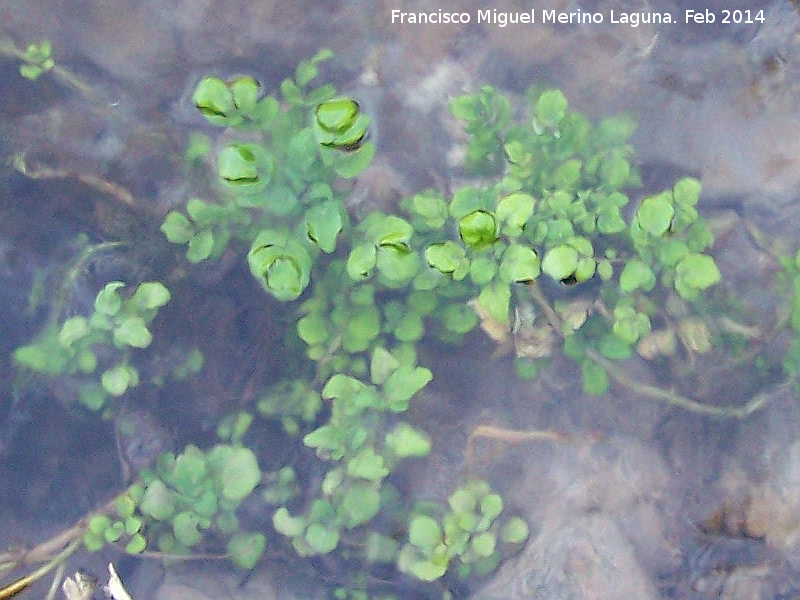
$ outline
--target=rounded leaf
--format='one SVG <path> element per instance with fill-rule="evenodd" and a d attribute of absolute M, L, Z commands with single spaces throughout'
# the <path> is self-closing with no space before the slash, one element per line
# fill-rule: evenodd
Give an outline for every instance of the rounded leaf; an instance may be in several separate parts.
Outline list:
<path fill-rule="evenodd" d="M 192 511 L 186 511 L 176 514 L 172 522 L 173 526 L 173 530 L 176 540 L 183 545 L 187 547 L 192 547 L 199 543 L 202 538 L 202 534 L 198 529 L 198 517 Z"/>
<path fill-rule="evenodd" d="M 132 299 L 138 308 L 142 310 L 151 310 L 159 308 L 167 304 L 171 298 L 169 290 L 161 283 L 156 280 L 151 282 L 144 282 L 139 285 Z"/>
<path fill-rule="evenodd" d="M 636 218 L 641 228 L 655 236 L 661 236 L 668 230 L 672 223 L 675 211 L 671 201 L 671 194 L 667 192 L 661 194 L 644 198 L 636 213 Z"/>
<path fill-rule="evenodd" d="M 165 219 L 160 228 L 169 242 L 176 244 L 184 244 L 188 242 L 194 234 L 194 228 L 188 218 L 181 213 L 172 211 L 167 214 Z"/>
<path fill-rule="evenodd" d="M 117 290 L 126 286 L 124 283 L 119 281 L 114 281 L 106 284 L 101 292 L 97 296 L 95 300 L 95 310 L 99 313 L 110 316 L 115 316 L 121 307 L 122 301 Z"/>
<path fill-rule="evenodd" d="M 465 244 L 473 248 L 480 248 L 495 242 L 497 238 L 495 217 L 489 212 L 482 210 L 476 210 L 459 219 L 459 233 L 462 240 Z"/>
<path fill-rule="evenodd" d="M 575 248 L 569 245 L 563 244 L 549 249 L 545 255 L 541 265 L 542 271 L 557 281 L 561 281 L 569 277 L 574 274 L 578 266 L 579 254 Z"/>
<path fill-rule="evenodd" d="M 145 348 L 150 345 L 152 339 L 152 335 L 141 317 L 135 316 L 126 319 L 116 326 L 113 333 L 113 338 L 116 345 L 125 345 L 137 348 Z"/>
<path fill-rule="evenodd" d="M 294 239 L 287 238 L 286 234 L 273 231 L 262 231 L 255 239 L 248 254 L 248 261 L 251 272 L 267 291 L 280 300 L 285 301 L 297 299 L 309 284 L 311 268 L 313 261 L 311 255 L 305 247 Z"/>
<path fill-rule="evenodd" d="M 720 272 L 713 258 L 707 255 L 699 254 L 689 254 L 675 266 L 677 279 L 687 286 L 696 289 L 705 289 L 719 282 L 721 278 Z"/>
<path fill-rule="evenodd" d="M 548 127 L 554 127 L 559 124 L 566 114 L 568 106 L 568 102 L 562 91 L 553 89 L 543 92 L 536 103 L 535 108 L 535 114 L 540 123 Z"/>
<path fill-rule="evenodd" d="M 442 541 L 442 531 L 438 522 L 428 515 L 416 515 L 412 517 L 409 526 L 409 542 L 424 552 L 429 553 Z"/>
<path fill-rule="evenodd" d="M 529 528 L 527 524 L 522 518 L 515 516 L 510 518 L 503 528 L 501 534 L 502 540 L 507 543 L 520 544 L 524 542 L 529 537 Z"/>
<path fill-rule="evenodd" d="M 346 266 L 347 272 L 351 279 L 355 281 L 361 281 L 370 277 L 376 264 L 377 256 L 377 251 L 375 245 L 370 243 L 362 243 L 354 246 L 348 257 Z"/>
<path fill-rule="evenodd" d="M 236 533 L 229 541 L 227 545 L 227 552 L 230 559 L 235 565 L 243 569 L 249 570 L 253 569 L 260 559 L 264 552 L 266 540 L 264 535 L 259 533 Z"/>
<path fill-rule="evenodd" d="M 175 493 L 168 488 L 161 480 L 155 479 L 146 486 L 141 503 L 139 507 L 142 514 L 148 515 L 157 520 L 162 521 L 170 518 L 174 513 L 176 500 Z"/>
<path fill-rule="evenodd" d="M 234 501 L 240 501 L 250 495 L 260 481 L 261 474 L 257 459 L 252 450 L 244 447 L 235 447 L 229 454 L 223 464 L 220 476 L 223 496 Z"/>
<path fill-rule="evenodd" d="M 369 521 L 378 513 L 380 506 L 380 493 L 374 486 L 365 482 L 356 482 L 349 486 L 342 497 L 337 513 L 346 528 L 351 529 Z"/>
<path fill-rule="evenodd" d="M 631 259 L 625 266 L 620 276 L 619 284 L 622 291 L 627 293 L 640 288 L 646 291 L 652 290 L 656 281 L 655 275 L 650 267 L 640 260 L 636 259 Z"/>
<path fill-rule="evenodd" d="M 462 263 L 466 256 L 466 251 L 464 247 L 452 241 L 448 241 L 431 244 L 425 249 L 425 257 L 429 265 L 443 273 L 450 274 L 454 272 Z"/>
<path fill-rule="evenodd" d="M 532 281 L 538 277 L 540 273 L 540 263 L 538 255 L 532 248 L 518 244 L 511 244 L 504 253 L 498 271 L 501 279 L 507 283 Z"/>

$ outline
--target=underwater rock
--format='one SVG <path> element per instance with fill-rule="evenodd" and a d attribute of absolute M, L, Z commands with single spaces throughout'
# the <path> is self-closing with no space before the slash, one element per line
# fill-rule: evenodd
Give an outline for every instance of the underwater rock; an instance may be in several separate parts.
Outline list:
<path fill-rule="evenodd" d="M 659 594 L 637 561 L 636 552 L 619 527 L 609 517 L 599 514 L 590 514 L 570 520 L 567 516 L 563 521 L 547 524 L 520 555 L 503 566 L 490 584 L 473 596 L 473 600 L 521 600 L 527 598 L 547 598 L 551 600 L 597 600 L 625 598 L 644 600 L 657 599 Z"/>

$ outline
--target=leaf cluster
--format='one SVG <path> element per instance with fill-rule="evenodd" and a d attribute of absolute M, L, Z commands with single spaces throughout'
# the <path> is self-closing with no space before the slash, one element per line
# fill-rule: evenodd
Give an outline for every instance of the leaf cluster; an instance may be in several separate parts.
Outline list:
<path fill-rule="evenodd" d="M 101 410 L 111 398 L 122 396 L 127 390 L 139 385 L 139 372 L 131 363 L 133 350 L 148 348 L 153 338 L 149 326 L 159 311 L 170 299 L 170 293 L 164 285 L 156 281 L 142 282 L 130 296 L 121 294 L 126 285 L 118 280 L 106 284 L 95 298 L 94 311 L 89 317 L 71 316 L 60 324 L 46 328 L 33 343 L 17 348 L 13 354 L 14 361 L 19 366 L 48 377 L 67 376 L 80 376 L 82 380 L 78 393 L 81 403 L 93 410 Z M 99 379 L 91 377 L 99 371 Z"/>
<path fill-rule="evenodd" d="M 319 65 L 333 56 L 329 50 L 324 50 L 297 66 L 294 78 L 285 79 L 280 86 L 280 96 L 264 94 L 260 84 L 250 76 L 225 81 L 214 76 L 204 77 L 196 87 L 192 101 L 210 124 L 246 132 L 248 141 L 231 141 L 217 154 L 217 170 L 221 187 L 218 201 L 212 202 L 194 198 L 187 203 L 186 213 L 171 210 L 160 227 L 170 242 L 187 246 L 186 257 L 192 264 L 220 256 L 232 238 L 251 245 L 249 260 L 254 277 L 271 293 L 281 300 L 295 299 L 308 285 L 311 267 L 318 254 L 334 252 L 341 234 L 350 225 L 342 194 L 334 184 L 337 179 L 355 177 L 368 166 L 376 148 L 367 139 L 369 120 L 355 100 L 336 96 L 336 89 L 328 84 L 317 87 L 310 86 L 319 73 Z"/>
<path fill-rule="evenodd" d="M 52 56 L 52 47 L 49 40 L 44 40 L 37 44 L 33 43 L 28 45 L 22 58 L 24 62 L 19 68 L 19 72 L 22 77 L 31 81 L 35 81 L 43 74 L 52 70 L 55 66 L 55 62 Z"/>
<path fill-rule="evenodd" d="M 398 569 L 423 581 L 434 581 L 444 576 L 451 567 L 455 567 L 459 576 L 465 578 L 471 575 L 485 575 L 496 568 L 505 553 L 514 549 L 527 539 L 529 532 L 527 524 L 517 516 L 503 520 L 499 519 L 504 507 L 502 497 L 491 490 L 488 484 L 481 480 L 470 480 L 457 488 L 449 497 L 447 506 L 430 503 L 419 505 L 411 515 L 408 524 L 408 536 L 397 556 Z"/>
<path fill-rule="evenodd" d="M 431 373 L 426 368 L 402 363 L 387 350 L 379 347 L 373 353 L 371 364 L 371 384 L 344 374 L 334 374 L 322 388 L 322 398 L 331 402 L 329 422 L 304 435 L 303 441 L 306 446 L 314 449 L 320 458 L 333 463 L 321 483 L 320 496 L 312 501 L 302 514 L 292 514 L 287 506 L 280 506 L 273 514 L 273 524 L 278 532 L 291 539 L 295 551 L 302 556 L 330 553 L 336 549 L 343 537 L 364 536 L 364 531 L 353 531 L 373 519 L 379 512 L 382 502 L 382 483 L 401 460 L 413 457 L 424 457 L 430 452 L 431 443 L 427 435 L 404 421 L 396 422 L 384 435 L 380 432 L 385 413 L 399 413 L 407 410 L 411 398 L 431 380 Z"/>
<path fill-rule="evenodd" d="M 83 537 L 83 543 L 88 551 L 101 550 L 106 543 L 123 544 L 126 552 L 136 555 L 153 546 L 163 553 L 178 556 L 189 555 L 211 531 L 227 538 L 227 554 L 234 564 L 246 569 L 252 568 L 264 552 L 265 540 L 264 534 L 242 532 L 236 513 L 239 504 L 252 494 L 261 479 L 261 472 L 254 452 L 238 443 L 218 443 L 206 452 L 190 444 L 178 456 L 170 452 L 160 455 L 154 468 L 141 471 L 138 481 L 117 498 L 110 513 L 92 516 Z M 237 418 L 228 425 L 237 424 L 227 433 L 233 438 L 240 438 L 249 424 L 248 419 Z"/>

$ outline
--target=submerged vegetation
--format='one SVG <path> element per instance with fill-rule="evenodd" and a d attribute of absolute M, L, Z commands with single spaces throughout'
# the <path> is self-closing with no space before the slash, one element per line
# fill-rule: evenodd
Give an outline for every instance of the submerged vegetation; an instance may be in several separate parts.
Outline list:
<path fill-rule="evenodd" d="M 696 178 L 682 178 L 669 189 L 632 201 L 627 191 L 641 185 L 628 140 L 636 125 L 624 116 L 594 122 L 571 109 L 561 91 L 533 85 L 526 94 L 519 119 L 510 100 L 489 86 L 451 101 L 450 108 L 468 133 L 463 167 L 476 178 L 450 196 L 430 189 L 402 200 L 399 215 L 375 211 L 355 221 L 346 206 L 347 191 L 338 181 L 356 177 L 368 166 L 376 150 L 368 135 L 369 118 L 354 99 L 340 96 L 331 84 L 316 86 L 321 64 L 333 56 L 326 49 L 299 65 L 274 94 L 266 93 L 255 79 L 206 77 L 198 83 L 191 101 L 210 124 L 240 133 L 243 141 L 229 141 L 216 155 L 218 193 L 206 199 L 194 197 L 164 218 L 161 230 L 169 242 L 183 247 L 191 265 L 217 259 L 232 247 L 267 294 L 293 305 L 295 318 L 285 333 L 287 347 L 301 347 L 306 360 L 288 368 L 283 382 L 259 393 L 257 402 L 224 418 L 217 427 L 218 443 L 204 449 L 191 443 L 180 451 L 163 453 L 112 501 L 87 517 L 60 541 L 92 551 L 114 543 L 130 554 L 191 555 L 224 540 L 226 556 L 245 570 L 255 567 L 268 545 L 284 540 L 300 556 L 330 555 L 385 573 L 385 564 L 423 582 L 486 575 L 527 541 L 529 525 L 508 511 L 502 497 L 479 478 L 459 482 L 446 500 L 410 503 L 391 478 L 401 462 L 427 457 L 436 439 L 403 416 L 435 374 L 418 360 L 419 344 L 431 338 L 458 345 L 477 327 L 513 358 L 519 377 L 534 378 L 554 356 L 572 358 L 587 394 L 605 394 L 611 380 L 649 397 L 709 415 L 743 417 L 764 404 L 761 395 L 739 406 L 713 406 L 632 380 L 616 365 L 636 354 L 648 360 L 679 361 L 692 354 L 711 352 L 714 327 L 703 308 L 722 276 L 711 254 L 712 232 L 696 208 L 702 187 Z M 136 356 L 159 334 L 153 320 L 172 297 L 163 282 L 147 281 L 133 288 L 114 280 L 98 291 L 92 315 L 56 316 L 31 343 L 15 350 L 14 361 L 24 378 L 77 381 L 75 399 L 89 409 L 113 416 L 119 399 L 140 382 Z M 301 482 L 297 464 L 267 472 L 260 467 L 254 424 L 263 420 L 279 422 L 284 432 L 315 453 L 323 474 L 321 482 Z M 792 381 L 800 370 L 800 257 L 784 262 L 794 340 L 783 366 Z M 273 531 L 245 531 L 236 512 L 242 502 L 257 500 L 268 506 Z M 54 67 L 47 44 L 26 53 L 23 76 L 35 79 Z M 335 598 L 365 598 L 372 587 L 366 577 L 362 586 L 334 590 Z M 202 368 L 196 353 L 173 377 L 189 378 Z M 513 439 L 533 432 L 498 432 L 497 439 Z M 6 553 L 0 561 L 5 568 L 16 566 L 15 556 Z M 204 154 L 202 143 L 188 152 Z"/>

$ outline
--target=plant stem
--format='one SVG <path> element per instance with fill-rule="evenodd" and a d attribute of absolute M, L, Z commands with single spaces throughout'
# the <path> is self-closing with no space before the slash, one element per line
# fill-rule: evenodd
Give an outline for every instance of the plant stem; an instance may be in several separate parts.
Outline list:
<path fill-rule="evenodd" d="M 610 360 L 604 357 L 592 348 L 584 348 L 586 357 L 603 367 L 616 382 L 638 393 L 696 413 L 725 418 L 744 418 L 764 406 L 776 390 L 770 389 L 760 393 L 753 397 L 746 403 L 740 406 L 719 406 L 706 404 L 679 394 L 673 390 L 669 390 L 639 382 L 631 378 L 627 375 Z M 562 338 L 566 339 L 561 320 L 541 291 L 535 281 L 528 285 L 532 297 L 538 306 L 542 309 L 549 324 Z M 792 377 L 782 383 L 778 389 L 783 389 L 795 383 L 796 378 Z"/>

